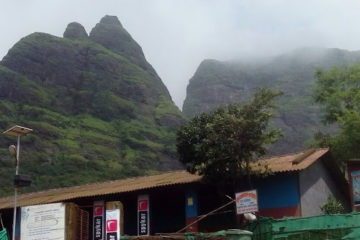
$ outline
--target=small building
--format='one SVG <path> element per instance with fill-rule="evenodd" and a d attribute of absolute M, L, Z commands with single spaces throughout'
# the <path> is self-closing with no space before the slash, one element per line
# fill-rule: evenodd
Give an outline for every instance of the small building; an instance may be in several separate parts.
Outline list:
<path fill-rule="evenodd" d="M 61 202 L 70 202 L 76 204 L 83 211 L 88 212 L 89 224 L 89 233 L 92 233 L 93 226 L 92 222 L 95 202 L 121 201 L 123 208 L 124 235 L 137 235 L 139 227 L 139 197 L 146 197 L 148 201 L 149 217 L 148 221 L 150 234 L 172 232 L 177 232 L 203 215 L 229 202 L 229 196 L 234 198 L 234 193 L 231 186 L 219 186 L 215 183 L 204 183 L 201 176 L 191 174 L 185 171 L 174 171 L 151 176 L 145 176 L 65 188 L 49 190 L 19 195 L 18 202 L 18 207 Z M 260 216 L 279 218 L 286 216 L 310 216 L 322 214 L 320 208 L 326 201 L 329 193 L 340 200 L 348 210 L 349 202 L 347 184 L 343 175 L 333 167 L 329 149 L 312 149 L 303 152 L 262 159 L 252 166 L 253 170 L 263 171 L 266 167 L 269 174 L 265 177 L 253 177 L 254 187 L 257 191 Z M 187 229 L 193 231 L 212 231 L 236 227 L 235 204 L 230 205 L 210 215 Z M 11 231 L 12 217 L 13 197 L 0 198 L 0 208 L 6 227 Z"/>

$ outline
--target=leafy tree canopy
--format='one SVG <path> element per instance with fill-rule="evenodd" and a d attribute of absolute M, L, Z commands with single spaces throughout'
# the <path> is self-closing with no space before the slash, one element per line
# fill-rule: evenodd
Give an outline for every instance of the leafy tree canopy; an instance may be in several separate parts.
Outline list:
<path fill-rule="evenodd" d="M 335 67 L 328 71 L 323 71 L 322 69 L 318 69 L 316 73 L 316 85 L 314 91 L 314 95 L 315 101 L 323 104 L 324 110 L 324 123 L 336 123 L 339 127 L 339 133 L 332 136 L 322 134 L 318 134 L 316 139 L 320 144 L 330 146 L 337 159 L 345 161 L 344 160 L 360 156 L 360 73 L 360 62 L 352 66 L 345 66 L 341 68 L 337 68 Z"/>
<path fill-rule="evenodd" d="M 210 113 L 204 113 L 191 119 L 188 123 L 180 128 L 177 133 L 177 149 L 180 156 L 180 160 L 186 167 L 189 172 L 204 175 L 206 179 L 229 180 L 233 180 L 251 173 L 249 164 L 253 160 L 266 154 L 267 149 L 266 146 L 278 140 L 281 135 L 280 129 L 269 129 L 268 126 L 273 114 L 271 110 L 275 107 L 274 100 L 280 93 L 264 89 L 260 89 L 248 103 L 243 105 L 232 104 L 225 108 L 221 107 Z"/>

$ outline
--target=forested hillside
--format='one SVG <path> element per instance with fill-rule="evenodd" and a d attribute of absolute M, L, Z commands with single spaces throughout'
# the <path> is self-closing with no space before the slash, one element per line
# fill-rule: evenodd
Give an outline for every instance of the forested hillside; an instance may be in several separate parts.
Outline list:
<path fill-rule="evenodd" d="M 146 60 L 141 48 L 124 28 L 116 17 L 106 15 L 92 30 L 88 36 L 83 26 L 78 23 L 70 23 L 64 33 L 64 38 L 57 37 L 44 33 L 33 33 L 23 38 L 12 47 L 0 63 L 0 128 L 4 130 L 16 124 L 31 128 L 35 131 L 22 139 L 20 172 L 30 174 L 35 182 L 26 191 L 43 189 L 53 187 L 60 187 L 132 176 L 143 175 L 159 171 L 179 168 L 175 147 L 175 134 L 177 127 L 185 121 L 181 113 L 173 103 L 167 89 L 153 68 Z M 8 145 L 16 143 L 16 138 L 4 136 L 0 138 L 0 195 L 12 194 L 13 185 L 14 163 L 8 153 Z"/>
<path fill-rule="evenodd" d="M 328 70 L 331 66 L 339 66 L 353 63 L 360 60 L 360 52 L 353 52 L 337 49 L 305 48 L 275 57 L 253 61 L 239 61 L 223 62 L 215 60 L 206 60 L 201 63 L 193 77 L 190 80 L 187 90 L 187 95 L 183 107 L 183 112 L 188 118 L 201 113 L 210 111 L 218 106 L 233 103 L 240 103 L 251 96 L 259 87 L 267 87 L 271 89 L 284 91 L 284 95 L 279 99 L 278 104 L 279 108 L 272 125 L 279 127 L 283 130 L 285 137 L 270 148 L 270 154 L 278 154 L 292 152 L 303 149 L 316 132 L 320 130 L 330 131 L 334 131 L 334 126 L 329 127 L 324 127 L 321 121 L 321 112 L 318 105 L 315 104 L 311 96 L 314 83 L 314 75 L 316 68 L 320 67 Z"/>

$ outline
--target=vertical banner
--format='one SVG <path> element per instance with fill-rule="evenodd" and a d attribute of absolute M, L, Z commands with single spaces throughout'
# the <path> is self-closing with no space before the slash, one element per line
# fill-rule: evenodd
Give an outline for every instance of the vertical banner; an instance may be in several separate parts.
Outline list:
<path fill-rule="evenodd" d="M 139 195 L 138 198 L 138 236 L 149 236 L 150 234 L 150 228 L 149 209 L 149 195 Z"/>
<path fill-rule="evenodd" d="M 105 210 L 104 201 L 95 201 L 93 205 L 93 240 L 104 240 L 104 224 Z"/>
<path fill-rule="evenodd" d="M 354 205 L 359 205 L 360 203 L 360 171 L 353 171 L 355 172 L 351 172 L 353 196 L 353 199 Z"/>
<path fill-rule="evenodd" d="M 120 235 L 123 231 L 122 229 L 123 223 L 122 221 L 123 217 L 123 206 L 121 202 L 119 201 L 116 201 L 112 202 L 107 202 L 106 205 L 106 240 L 120 240 Z"/>

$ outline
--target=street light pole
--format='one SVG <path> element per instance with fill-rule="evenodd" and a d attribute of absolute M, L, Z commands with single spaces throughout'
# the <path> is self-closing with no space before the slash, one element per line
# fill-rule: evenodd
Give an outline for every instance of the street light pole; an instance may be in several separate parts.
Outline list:
<path fill-rule="evenodd" d="M 20 136 L 21 135 L 17 136 L 16 156 L 16 175 L 18 175 L 19 171 L 19 161 L 20 145 Z"/>
<path fill-rule="evenodd" d="M 16 126 L 13 127 L 3 132 L 4 134 L 17 137 L 16 156 L 16 161 L 15 176 L 19 176 L 19 166 L 20 158 L 19 160 L 20 150 L 20 136 L 24 136 L 33 131 L 32 129 L 16 125 Z M 16 223 L 17 203 L 18 186 L 16 185 L 15 184 L 14 197 L 14 201 L 13 220 L 12 239 L 13 240 L 15 240 Z"/>
<path fill-rule="evenodd" d="M 12 239 L 15 240 L 16 223 L 17 205 L 17 198 L 18 188 L 19 187 L 15 186 L 14 193 L 14 202 L 13 219 L 13 226 L 12 235 Z M 19 162 L 20 144 L 20 135 L 18 135 L 17 138 L 16 155 L 16 168 L 15 175 L 18 175 L 19 173 Z"/>

